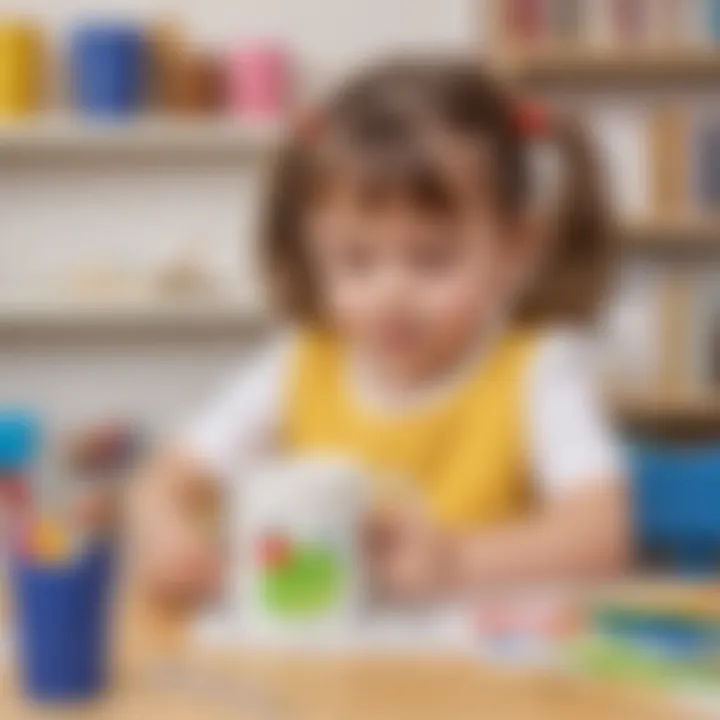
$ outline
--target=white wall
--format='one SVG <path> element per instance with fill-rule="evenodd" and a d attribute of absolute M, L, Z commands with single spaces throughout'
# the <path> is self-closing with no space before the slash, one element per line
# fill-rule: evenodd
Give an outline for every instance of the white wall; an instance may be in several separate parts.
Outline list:
<path fill-rule="evenodd" d="M 6 0 L 1 7 L 26 13 L 34 13 L 61 30 L 83 15 L 110 14 L 130 14 L 141 18 L 176 17 L 186 21 L 200 41 L 230 43 L 241 38 L 262 35 L 280 38 L 291 43 L 305 63 L 340 70 L 371 55 L 409 47 L 452 46 L 471 43 L 476 34 L 474 27 L 474 7 L 482 2 L 473 0 Z"/>
<path fill-rule="evenodd" d="M 0 286 L 48 287 L 61 273 L 90 258 L 100 263 L 110 261 L 134 269 L 158 262 L 181 243 L 200 242 L 211 264 L 223 268 L 238 268 L 242 278 L 252 274 L 251 245 L 258 191 L 257 174 L 252 167 L 134 165 L 119 163 L 26 164 L 0 166 Z M 203 43 L 225 44 L 262 34 L 287 40 L 296 51 L 308 78 L 340 74 L 368 57 L 410 47 L 471 47 L 476 36 L 475 0 L 151 0 L 5 0 L 1 9 L 36 14 L 55 31 L 59 44 L 67 28 L 82 14 L 129 13 L 145 18 L 179 16 Z M 28 401 L 44 410 L 53 424 L 62 425 L 108 411 L 135 415 L 159 427 L 168 427 L 188 412 L 245 347 L 241 337 L 114 340 L 55 336 L 23 339 L 0 337 L 0 401 Z"/>

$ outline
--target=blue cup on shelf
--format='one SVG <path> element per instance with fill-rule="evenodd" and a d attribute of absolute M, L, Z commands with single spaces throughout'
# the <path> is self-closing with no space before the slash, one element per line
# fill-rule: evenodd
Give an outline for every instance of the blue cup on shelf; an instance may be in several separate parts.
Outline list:
<path fill-rule="evenodd" d="M 143 29 L 127 23 L 95 22 L 79 26 L 72 35 L 71 60 L 75 102 L 77 108 L 84 116 L 97 119 L 117 120 L 132 116 L 141 110 L 145 93 L 148 57 L 146 38 Z"/>
<path fill-rule="evenodd" d="M 30 700 L 40 703 L 71 703 L 89 701 L 98 697 L 107 688 L 109 679 L 112 589 L 113 585 L 114 553 L 109 543 L 96 543 L 66 563 L 48 564 L 26 557 L 15 557 L 11 565 L 14 608 L 14 633 L 22 687 Z"/>

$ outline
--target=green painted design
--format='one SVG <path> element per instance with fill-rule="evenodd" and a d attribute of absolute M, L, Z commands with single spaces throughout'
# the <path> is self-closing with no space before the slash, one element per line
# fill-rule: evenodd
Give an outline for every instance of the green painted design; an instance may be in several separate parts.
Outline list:
<path fill-rule="evenodd" d="M 309 544 L 303 547 L 293 547 L 286 562 L 278 566 L 266 568 L 261 580 L 261 596 L 264 604 L 271 613 L 279 617 L 289 619 L 311 619 L 319 617 L 330 610 L 339 600 L 344 590 L 346 576 L 342 564 L 332 550 L 322 546 Z"/>

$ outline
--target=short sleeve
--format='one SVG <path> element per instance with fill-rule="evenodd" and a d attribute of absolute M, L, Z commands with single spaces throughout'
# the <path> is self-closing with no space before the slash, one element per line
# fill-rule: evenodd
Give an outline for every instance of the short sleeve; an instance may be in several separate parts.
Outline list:
<path fill-rule="evenodd" d="M 619 440 L 605 411 L 601 397 L 595 340 L 577 331 L 569 330 L 555 330 L 542 339 L 530 368 L 528 376 L 526 416 L 528 421 L 529 458 L 534 482 L 540 497 L 550 499 L 601 482 L 621 481 L 626 475 Z"/>
<path fill-rule="evenodd" d="M 276 440 L 281 419 L 285 381 L 294 338 L 288 334 L 276 339 L 261 349 L 250 360 L 234 371 L 219 392 L 189 425 L 184 434 L 183 440 L 186 447 L 213 474 L 222 480 L 231 478 L 237 468 L 268 452 Z"/>

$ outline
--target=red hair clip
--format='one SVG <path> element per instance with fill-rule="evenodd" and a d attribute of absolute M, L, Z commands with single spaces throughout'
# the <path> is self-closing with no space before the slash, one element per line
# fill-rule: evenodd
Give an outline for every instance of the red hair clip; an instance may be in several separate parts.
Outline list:
<path fill-rule="evenodd" d="M 548 134 L 550 123 L 549 115 L 545 107 L 535 102 L 525 101 L 518 106 L 516 113 L 516 121 L 517 127 L 523 137 L 527 140 L 534 140 L 544 137 Z"/>

